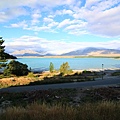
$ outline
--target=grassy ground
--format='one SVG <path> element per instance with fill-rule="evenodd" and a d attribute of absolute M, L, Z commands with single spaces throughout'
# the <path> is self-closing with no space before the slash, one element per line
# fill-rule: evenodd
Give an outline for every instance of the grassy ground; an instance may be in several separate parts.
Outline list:
<path fill-rule="evenodd" d="M 119 86 L 115 87 L 111 87 L 92 89 L 61 89 L 51 90 L 53 89 L 47 90 L 43 90 L 27 92 L 17 93 L 10 93 L 8 92 L 0 93 L 0 105 L 3 110 L 4 111 L 0 113 L 0 120 L 23 120 L 27 119 L 32 120 L 119 120 L 120 106 L 120 87 Z"/>
<path fill-rule="evenodd" d="M 73 107 L 61 105 L 56 105 L 52 106 L 45 104 L 39 105 L 41 104 L 35 103 L 31 104 L 25 107 L 13 107 L 7 108 L 5 112 L 0 115 L 0 120 L 119 120 L 120 106 L 120 104 L 119 103 L 109 102 L 100 102 L 102 103 L 97 103 L 93 104 L 89 103 L 81 105 L 77 107 Z"/>
<path fill-rule="evenodd" d="M 37 85 L 44 84 L 48 84 L 63 83 L 72 82 L 76 81 L 77 82 L 81 82 L 93 80 L 97 77 L 99 76 L 97 72 L 84 71 L 87 73 L 82 72 L 84 73 L 78 72 L 73 72 L 72 74 L 63 76 L 58 73 L 60 72 L 55 72 L 53 73 L 47 72 L 36 74 L 30 73 L 26 76 L 24 76 L 18 77 L 14 76 L 7 78 L 0 79 L 0 88 L 4 88 L 12 86 L 30 85 Z"/>

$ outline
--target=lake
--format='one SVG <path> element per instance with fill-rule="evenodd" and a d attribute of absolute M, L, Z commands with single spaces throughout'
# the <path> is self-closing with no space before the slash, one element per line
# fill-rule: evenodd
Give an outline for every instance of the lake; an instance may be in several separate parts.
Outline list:
<path fill-rule="evenodd" d="M 42 71 L 49 70 L 49 66 L 51 61 L 54 65 L 54 68 L 57 69 L 59 69 L 61 64 L 64 62 L 68 62 L 70 66 L 71 69 L 76 70 L 82 70 L 97 69 L 102 69 L 102 63 L 104 66 L 103 65 L 104 69 L 115 69 L 120 68 L 120 59 L 108 58 L 18 58 L 17 61 L 21 62 L 28 65 L 28 67 L 32 69 L 34 71 Z"/>

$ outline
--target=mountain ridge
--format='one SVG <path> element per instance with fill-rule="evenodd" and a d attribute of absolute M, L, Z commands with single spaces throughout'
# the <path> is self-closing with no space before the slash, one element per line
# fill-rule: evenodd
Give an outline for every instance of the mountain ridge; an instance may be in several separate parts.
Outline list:
<path fill-rule="evenodd" d="M 120 50 L 116 49 L 100 48 L 90 47 L 88 47 L 88 48 L 76 50 L 77 51 L 72 51 L 61 55 L 66 56 L 66 55 L 69 56 L 76 55 L 74 56 L 81 55 L 92 55 L 93 52 L 95 56 L 95 52 L 97 56 L 98 52 L 100 54 L 105 54 L 103 55 L 112 54 L 120 54 Z"/>
<path fill-rule="evenodd" d="M 59 55 L 60 56 L 88 56 L 92 55 L 90 56 L 94 55 L 92 56 L 103 55 L 107 55 L 110 54 L 108 55 L 112 54 L 110 55 L 115 54 L 119 54 L 120 56 L 120 50 L 118 49 L 114 49 L 102 48 L 90 47 L 86 47 L 88 48 L 80 49 L 72 51 Z M 37 52 L 39 51 L 29 50 L 22 50 L 18 51 L 19 50 L 15 51 L 12 53 L 10 54 L 17 56 L 57 56 L 57 54 L 53 54 L 48 52 L 41 51 Z"/>

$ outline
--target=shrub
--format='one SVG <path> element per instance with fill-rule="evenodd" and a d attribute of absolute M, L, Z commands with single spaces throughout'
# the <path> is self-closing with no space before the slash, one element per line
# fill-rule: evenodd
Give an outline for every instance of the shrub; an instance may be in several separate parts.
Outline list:
<path fill-rule="evenodd" d="M 62 74 L 63 75 L 72 73 L 72 70 L 71 70 L 69 65 L 67 61 L 66 63 L 64 63 L 61 65 L 59 71 L 60 69 L 60 74 Z"/>
<path fill-rule="evenodd" d="M 90 71 L 85 70 L 81 73 L 89 74 L 93 72 Z"/>
<path fill-rule="evenodd" d="M 35 77 L 33 73 L 34 72 L 29 72 L 27 76 L 27 77 L 34 78 Z"/>
<path fill-rule="evenodd" d="M 13 61 L 9 61 L 11 62 L 9 63 L 4 71 L 4 75 L 8 75 L 13 74 L 17 76 L 27 75 L 29 71 L 28 68 L 28 66 L 27 65 L 14 60 L 11 60 Z"/>
<path fill-rule="evenodd" d="M 54 66 L 52 62 L 50 62 L 49 71 L 52 73 L 54 70 Z"/>
<path fill-rule="evenodd" d="M 113 76 L 120 76 L 120 71 L 117 71 L 111 74 Z"/>

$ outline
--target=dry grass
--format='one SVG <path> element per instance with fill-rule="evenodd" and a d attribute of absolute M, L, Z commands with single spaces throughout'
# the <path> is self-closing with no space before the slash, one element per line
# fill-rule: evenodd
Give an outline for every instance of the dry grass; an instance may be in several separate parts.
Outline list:
<path fill-rule="evenodd" d="M 23 76 L 21 77 L 16 77 L 6 78 L 0 79 L 0 88 L 3 88 L 11 86 L 22 85 L 26 85 L 30 83 L 31 82 L 36 81 L 36 79 L 35 78 L 31 78 Z"/>
<path fill-rule="evenodd" d="M 29 76 L 22 76 L 18 77 L 14 76 L 13 77 L 5 78 L 0 79 L 0 88 L 5 88 L 11 86 L 27 85 L 31 82 L 34 82 L 39 80 L 43 80 L 44 78 L 44 76 L 45 78 L 47 74 L 45 73 L 41 74 L 32 74 L 35 76 L 30 76 L 30 74 L 27 75 Z"/>
<path fill-rule="evenodd" d="M 0 79 L 0 88 L 4 88 L 12 86 L 27 85 L 31 83 L 32 82 L 44 80 L 44 78 L 47 78 L 45 77 L 49 78 L 53 77 L 60 74 L 58 73 L 60 72 L 49 73 L 51 72 L 47 71 L 42 73 L 36 74 L 29 73 L 28 76 L 23 76 L 19 77 L 13 76 L 14 77 L 4 78 Z"/>
<path fill-rule="evenodd" d="M 119 119 L 120 107 L 120 103 L 108 102 L 100 102 L 102 103 L 98 103 L 92 104 L 94 103 L 88 103 L 81 105 L 77 107 L 73 107 L 61 105 L 56 105 L 52 106 L 44 104 L 41 105 L 37 103 L 32 103 L 34 104 L 29 105 L 25 108 L 21 107 L 13 107 L 7 108 L 5 112 L 0 115 L 0 120 L 117 120 Z"/>

